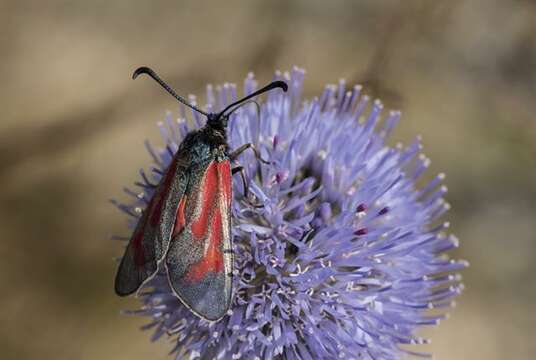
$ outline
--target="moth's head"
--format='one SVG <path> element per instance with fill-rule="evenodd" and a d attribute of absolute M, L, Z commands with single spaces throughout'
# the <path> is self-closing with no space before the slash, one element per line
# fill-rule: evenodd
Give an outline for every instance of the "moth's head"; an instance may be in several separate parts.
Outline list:
<path fill-rule="evenodd" d="M 228 123 L 229 116 L 228 114 L 218 113 L 211 113 L 207 115 L 207 125 L 214 129 L 222 131 L 225 131 L 227 127 Z"/>

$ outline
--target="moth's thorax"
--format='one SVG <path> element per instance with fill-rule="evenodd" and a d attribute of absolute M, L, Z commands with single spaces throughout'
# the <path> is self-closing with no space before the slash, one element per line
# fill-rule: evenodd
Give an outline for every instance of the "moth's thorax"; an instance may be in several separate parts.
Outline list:
<path fill-rule="evenodd" d="M 228 154 L 229 150 L 226 137 L 226 130 L 224 129 L 215 128 L 208 123 L 204 127 L 188 134 L 181 145 L 182 149 L 186 150 L 189 155 L 191 164 L 199 164 L 216 159 L 218 161 L 222 161 L 228 158 Z"/>

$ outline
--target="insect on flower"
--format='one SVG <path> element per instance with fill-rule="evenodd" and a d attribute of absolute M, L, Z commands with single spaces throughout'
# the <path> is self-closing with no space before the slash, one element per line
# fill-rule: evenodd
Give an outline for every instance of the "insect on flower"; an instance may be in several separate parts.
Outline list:
<path fill-rule="evenodd" d="M 250 142 L 268 163 L 260 163 L 254 152 L 244 152 L 240 157 L 248 187 L 254 196 L 244 198 L 245 187 L 242 181 L 231 181 L 233 198 L 231 205 L 233 253 L 232 303 L 222 320 L 216 322 L 195 314 L 177 298 L 177 292 L 170 284 L 163 260 L 156 273 L 142 284 L 141 308 L 124 312 L 150 319 L 143 329 L 151 330 L 153 341 L 169 336 L 173 346 L 171 353 L 174 359 L 279 359 L 300 360 L 325 359 L 396 360 L 408 355 L 429 356 L 412 345 L 429 343 L 417 333 L 423 326 L 434 326 L 446 319 L 463 287 L 459 272 L 468 266 L 467 262 L 450 258 L 446 252 L 459 246 L 457 238 L 449 232 L 449 223 L 441 220 L 450 207 L 444 198 L 447 191 L 442 173 L 419 186 L 431 161 L 423 154 L 420 137 L 406 146 L 388 146 L 387 141 L 402 115 L 397 111 L 385 111 L 380 100 L 372 101 L 358 85 L 348 88 L 343 79 L 336 85 L 327 85 L 317 98 L 302 97 L 306 70 L 294 68 L 289 72 L 276 72 L 273 79 L 286 81 L 289 90 L 269 92 L 257 110 L 245 106 L 228 117 L 227 144 L 234 149 Z M 145 145 L 153 160 L 151 177 L 140 170 L 142 191 L 124 190 L 131 198 L 126 202 L 114 202 L 119 209 L 131 216 L 129 227 L 134 229 L 146 212 L 150 223 L 152 202 L 158 202 L 160 189 L 150 183 L 164 184 L 169 168 L 178 167 L 177 149 L 184 147 L 193 130 L 203 127 L 203 115 L 193 110 L 191 121 L 182 105 L 176 121 L 170 114 L 159 126 L 164 142 L 163 146 Z M 216 112 L 239 99 L 237 85 L 227 83 L 222 86 L 207 85 L 206 112 Z M 188 212 L 184 208 L 184 222 L 165 206 L 171 205 L 164 201 L 163 213 L 171 217 L 167 224 L 182 224 L 189 229 Z M 258 83 L 251 72 L 243 82 L 243 96 L 255 93 Z M 203 177 L 192 170 L 187 177 L 201 186 Z M 162 252 L 160 239 L 143 251 Z M 185 190 L 186 208 L 191 195 Z M 118 240 L 129 241 L 130 237 L 117 236 Z M 199 195 L 206 187 L 191 192 Z M 172 206 L 180 210 L 178 199 Z"/>
<path fill-rule="evenodd" d="M 240 173 L 247 199 L 248 189 L 243 167 L 231 168 L 231 162 L 247 149 L 252 149 L 261 161 L 252 143 L 247 143 L 230 152 L 227 140 L 227 125 L 231 114 L 254 97 L 279 87 L 287 92 L 287 84 L 282 81 L 275 81 L 226 107 L 218 113 L 206 113 L 184 100 L 150 68 L 140 67 L 133 74 L 133 79 L 142 74 L 147 74 L 155 80 L 168 92 L 180 102 L 207 117 L 207 123 L 203 128 L 189 133 L 180 145 L 159 184 L 150 184 L 155 190 L 131 237 L 119 266 L 115 282 L 115 290 L 118 295 L 125 296 L 134 293 L 163 267 L 174 295 L 195 314 L 206 320 L 217 321 L 225 315 L 230 307 L 232 294 L 232 272 L 233 262 L 232 253 L 231 228 L 232 174 Z"/>

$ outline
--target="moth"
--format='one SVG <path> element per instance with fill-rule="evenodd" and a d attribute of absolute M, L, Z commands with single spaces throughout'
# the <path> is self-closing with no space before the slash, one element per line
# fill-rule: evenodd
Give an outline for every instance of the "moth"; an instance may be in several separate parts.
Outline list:
<path fill-rule="evenodd" d="M 133 80 L 143 73 L 150 76 L 177 100 L 195 111 L 205 115 L 207 119 L 205 126 L 186 135 L 158 184 L 154 186 L 154 194 L 142 214 L 132 234 L 120 263 L 115 280 L 115 292 L 120 296 L 126 296 L 136 292 L 160 270 L 164 271 L 174 294 L 188 309 L 201 318 L 212 321 L 220 320 L 229 310 L 232 299 L 232 275 L 233 265 L 231 232 L 232 176 L 240 172 L 246 194 L 248 190 L 243 167 L 239 166 L 232 168 L 232 164 L 243 151 L 250 149 L 258 155 L 252 144 L 248 143 L 231 152 L 226 133 L 230 114 L 254 97 L 277 88 L 287 91 L 287 84 L 282 81 L 275 81 L 231 104 L 218 113 L 207 113 L 190 104 L 180 96 L 149 67 L 139 67 L 133 74 Z"/>

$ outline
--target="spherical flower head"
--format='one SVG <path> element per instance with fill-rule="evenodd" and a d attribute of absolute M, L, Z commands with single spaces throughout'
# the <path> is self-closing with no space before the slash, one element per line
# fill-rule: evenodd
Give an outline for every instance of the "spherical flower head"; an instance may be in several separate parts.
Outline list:
<path fill-rule="evenodd" d="M 421 152 L 420 138 L 408 146 L 388 147 L 385 141 L 400 118 L 400 112 L 384 113 L 382 104 L 362 95 L 359 85 L 347 91 L 344 81 L 326 88 L 319 98 L 301 100 L 304 71 L 296 68 L 289 74 L 276 73 L 276 79 L 287 80 L 289 92 L 273 91 L 259 107 L 248 105 L 235 112 L 229 120 L 228 139 L 231 150 L 247 143 L 253 143 L 267 163 L 260 162 L 252 153 L 244 152 L 237 161 L 245 168 L 251 194 L 247 199 L 238 174 L 233 181 L 232 229 L 234 254 L 233 301 L 228 314 L 218 322 L 203 320 L 192 313 L 174 296 L 162 271 L 149 282 L 140 297 L 144 307 L 131 313 L 150 317 L 155 340 L 163 336 L 173 336 L 175 358 L 258 359 L 396 359 L 408 354 L 423 355 L 405 344 L 422 344 L 428 341 L 415 335 L 421 325 L 434 325 L 446 317 L 445 310 L 453 305 L 452 299 L 463 290 L 458 272 L 467 262 L 450 260 L 444 253 L 458 245 L 457 238 L 445 233 L 449 224 L 439 220 L 450 207 L 443 199 L 446 189 L 441 183 L 445 175 L 440 174 L 420 189 L 415 184 L 431 162 Z M 160 125 L 166 146 L 159 150 L 147 145 L 155 163 L 149 176 L 142 171 L 141 192 L 126 190 L 134 199 L 130 204 L 117 204 L 132 216 L 130 227 L 134 226 L 153 193 L 147 182 L 158 182 L 187 132 L 203 125 L 205 118 L 196 112 L 188 123 L 184 108 L 177 122 L 171 116 Z M 235 85 L 228 84 L 214 89 L 208 86 L 206 109 L 213 112 L 238 99 Z M 249 74 L 244 83 L 244 96 L 258 88 L 253 75 Z"/>

